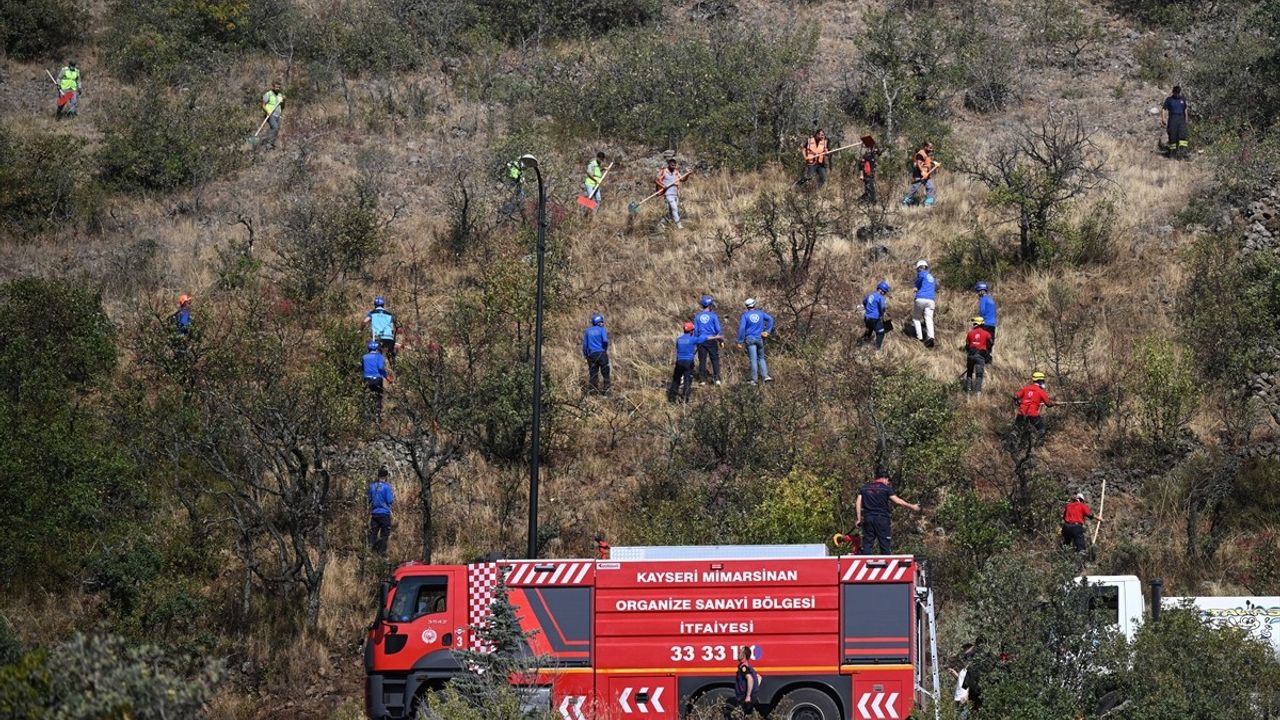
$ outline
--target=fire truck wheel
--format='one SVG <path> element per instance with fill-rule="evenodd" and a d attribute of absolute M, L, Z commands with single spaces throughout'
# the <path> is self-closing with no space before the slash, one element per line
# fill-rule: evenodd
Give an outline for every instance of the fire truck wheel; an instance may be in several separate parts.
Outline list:
<path fill-rule="evenodd" d="M 703 713 L 710 711 L 722 711 L 734 697 L 734 691 L 730 688 L 719 687 L 711 689 L 697 696 L 690 705 Z M 694 717 L 702 717 L 700 713 Z"/>
<path fill-rule="evenodd" d="M 787 693 L 777 707 L 781 714 L 782 720 L 838 720 L 840 716 L 838 708 L 832 698 L 822 691 L 811 688 L 800 688 Z"/>

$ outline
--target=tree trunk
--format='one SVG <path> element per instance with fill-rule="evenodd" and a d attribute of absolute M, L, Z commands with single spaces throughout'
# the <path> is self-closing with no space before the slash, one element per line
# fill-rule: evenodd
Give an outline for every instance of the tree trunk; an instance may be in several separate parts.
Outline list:
<path fill-rule="evenodd" d="M 1031 238 L 1031 228 L 1030 215 L 1026 209 L 1023 209 L 1020 214 L 1019 221 L 1020 243 L 1020 253 L 1024 262 L 1031 263 L 1035 261 L 1035 248 Z"/>
<path fill-rule="evenodd" d="M 432 511 L 434 478 L 420 479 L 419 503 L 421 515 L 420 521 L 422 538 L 422 563 L 431 564 L 433 547 L 433 522 Z"/>

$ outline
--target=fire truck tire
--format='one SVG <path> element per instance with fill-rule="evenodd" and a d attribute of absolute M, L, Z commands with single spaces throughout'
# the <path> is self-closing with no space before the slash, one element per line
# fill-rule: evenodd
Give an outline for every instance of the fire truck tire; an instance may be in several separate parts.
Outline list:
<path fill-rule="evenodd" d="M 734 692 L 732 688 L 718 687 L 706 691 L 696 696 L 691 704 L 692 708 L 700 712 L 694 717 L 701 717 L 703 713 L 714 710 L 722 710 L 734 699 Z"/>
<path fill-rule="evenodd" d="M 837 704 L 830 696 L 820 690 L 812 688 L 798 688 L 785 694 L 771 717 L 779 717 L 783 720 L 839 720 L 840 716 Z"/>

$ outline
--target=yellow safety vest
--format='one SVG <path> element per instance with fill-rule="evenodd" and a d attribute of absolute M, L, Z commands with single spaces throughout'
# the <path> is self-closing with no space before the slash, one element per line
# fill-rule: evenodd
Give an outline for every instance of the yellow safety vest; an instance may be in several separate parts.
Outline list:
<path fill-rule="evenodd" d="M 273 114 L 277 110 L 284 99 L 284 95 L 273 91 L 268 91 L 263 97 L 264 112 L 269 116 Z"/>
<path fill-rule="evenodd" d="M 603 177 L 603 173 L 597 160 L 592 160 L 587 167 L 585 184 L 588 188 L 593 189 L 597 186 Z"/>
<path fill-rule="evenodd" d="M 59 77 L 59 84 L 60 90 L 64 92 L 78 89 L 79 84 L 80 70 L 68 67 L 64 67 L 61 71 Z"/>

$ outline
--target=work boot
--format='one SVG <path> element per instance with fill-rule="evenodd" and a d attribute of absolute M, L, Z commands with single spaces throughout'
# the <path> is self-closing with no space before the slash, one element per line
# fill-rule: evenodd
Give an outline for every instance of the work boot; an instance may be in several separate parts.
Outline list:
<path fill-rule="evenodd" d="M 901 204 L 905 207 L 913 205 L 914 201 L 913 197 L 909 196 L 903 199 Z"/>
<path fill-rule="evenodd" d="M 935 197 L 927 197 L 924 202 L 924 206 L 929 207 L 935 204 Z"/>
<path fill-rule="evenodd" d="M 721 386 L 722 383 L 720 379 L 716 379 L 715 381 L 714 379 L 714 385 L 717 386 Z"/>
<path fill-rule="evenodd" d="M 934 338 L 930 337 L 924 341 L 926 347 L 931 349 L 935 347 L 935 342 Z"/>
<path fill-rule="evenodd" d="M 676 228 L 682 230 L 684 229 L 682 222 L 677 222 L 676 224 Z"/>
<path fill-rule="evenodd" d="M 764 382 L 772 382 L 774 379 L 770 376 L 765 376 L 763 379 Z"/>

